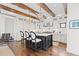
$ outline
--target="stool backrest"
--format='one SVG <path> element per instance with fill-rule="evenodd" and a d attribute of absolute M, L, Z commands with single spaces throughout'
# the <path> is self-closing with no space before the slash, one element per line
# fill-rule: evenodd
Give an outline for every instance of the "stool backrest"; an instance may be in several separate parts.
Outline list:
<path fill-rule="evenodd" d="M 25 31 L 25 37 L 28 38 L 29 38 L 29 32 Z"/>
<path fill-rule="evenodd" d="M 20 31 L 21 38 L 22 37 L 24 37 L 24 35 L 23 31 Z"/>
<path fill-rule="evenodd" d="M 30 33 L 31 39 L 36 39 L 36 35 L 32 30 Z"/>

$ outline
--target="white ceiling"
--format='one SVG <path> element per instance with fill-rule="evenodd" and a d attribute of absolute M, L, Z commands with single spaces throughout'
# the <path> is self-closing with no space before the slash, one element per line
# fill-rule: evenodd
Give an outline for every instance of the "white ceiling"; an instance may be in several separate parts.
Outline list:
<path fill-rule="evenodd" d="M 57 15 L 65 14 L 63 3 L 46 3 L 46 4 L 49 8 L 50 9 Z"/>

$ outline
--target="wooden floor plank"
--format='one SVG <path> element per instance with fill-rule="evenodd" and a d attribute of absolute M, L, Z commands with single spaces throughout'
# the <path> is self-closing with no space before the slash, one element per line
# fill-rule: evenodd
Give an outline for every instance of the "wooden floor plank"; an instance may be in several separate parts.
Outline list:
<path fill-rule="evenodd" d="M 12 42 L 9 42 L 8 44 L 9 46 L 12 50 L 16 56 L 64 56 L 71 55 L 73 54 L 68 54 L 66 51 L 66 45 L 61 43 L 58 44 L 60 45 L 50 47 L 49 49 L 45 51 L 43 50 L 35 51 L 29 48 L 26 48 L 25 45 L 21 44 L 21 42 L 17 42 L 16 41 Z"/>

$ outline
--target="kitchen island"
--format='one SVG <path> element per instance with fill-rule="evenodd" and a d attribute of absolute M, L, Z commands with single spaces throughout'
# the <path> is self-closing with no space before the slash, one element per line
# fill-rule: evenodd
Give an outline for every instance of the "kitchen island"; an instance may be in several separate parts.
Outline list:
<path fill-rule="evenodd" d="M 44 33 L 36 33 L 37 38 L 42 39 L 42 49 L 46 50 L 50 47 L 54 45 L 52 44 L 53 42 L 53 35 L 52 34 Z"/>

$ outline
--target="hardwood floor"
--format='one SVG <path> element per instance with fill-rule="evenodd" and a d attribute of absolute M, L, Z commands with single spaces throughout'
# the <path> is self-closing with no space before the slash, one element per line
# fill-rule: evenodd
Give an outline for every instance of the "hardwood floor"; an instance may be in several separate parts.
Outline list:
<path fill-rule="evenodd" d="M 36 51 L 33 50 L 29 48 L 26 48 L 25 45 L 21 44 L 21 42 L 9 42 L 8 44 L 9 46 L 12 50 L 16 56 L 64 56 L 71 55 L 73 54 L 68 54 L 66 51 L 66 45 L 61 43 L 58 44 L 60 45 L 50 47 L 47 51 L 42 50 Z"/>

